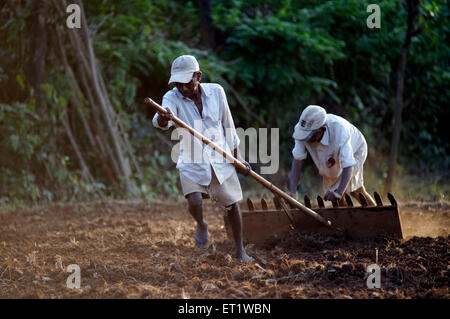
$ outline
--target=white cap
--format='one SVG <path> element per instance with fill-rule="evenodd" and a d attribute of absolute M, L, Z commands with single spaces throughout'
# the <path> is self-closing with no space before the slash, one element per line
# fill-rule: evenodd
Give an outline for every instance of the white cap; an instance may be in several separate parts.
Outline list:
<path fill-rule="evenodd" d="M 321 127 L 325 124 L 327 116 L 325 109 L 319 106 L 315 105 L 310 105 L 304 109 L 300 117 L 299 121 L 295 127 L 293 138 L 301 141 L 305 141 L 309 140 L 314 133 Z"/>
<path fill-rule="evenodd" d="M 193 76 L 193 73 L 200 71 L 198 62 L 194 56 L 188 55 L 182 55 L 175 59 L 172 64 L 171 71 L 171 75 L 168 84 L 174 83 L 172 82 L 186 83 L 190 82 Z"/>

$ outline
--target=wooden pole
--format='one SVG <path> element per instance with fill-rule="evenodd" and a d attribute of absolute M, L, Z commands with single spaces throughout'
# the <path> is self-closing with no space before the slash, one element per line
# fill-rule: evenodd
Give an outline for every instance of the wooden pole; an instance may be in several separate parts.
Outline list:
<path fill-rule="evenodd" d="M 284 199 L 289 203 L 302 211 L 324 225 L 330 227 L 332 226 L 331 222 L 325 219 L 314 211 L 304 206 L 298 201 L 287 194 L 277 187 L 252 170 L 247 174 L 253 178 L 276 195 Z M 198 132 L 174 115 L 172 121 L 179 126 L 187 130 L 192 134 L 214 150 L 218 152 L 229 161 L 237 168 L 245 170 L 248 168 L 243 163 L 214 143 L 209 139 Z M 148 97 L 143 101 L 147 104 L 163 114 L 168 113 L 165 109 Z"/>

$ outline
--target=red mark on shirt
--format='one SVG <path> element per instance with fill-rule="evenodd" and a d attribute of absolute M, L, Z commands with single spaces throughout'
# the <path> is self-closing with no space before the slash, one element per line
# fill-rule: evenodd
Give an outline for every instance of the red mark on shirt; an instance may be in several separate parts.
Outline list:
<path fill-rule="evenodd" d="M 330 168 L 334 166 L 336 162 L 334 158 L 332 157 L 330 157 L 327 162 L 327 167 Z"/>

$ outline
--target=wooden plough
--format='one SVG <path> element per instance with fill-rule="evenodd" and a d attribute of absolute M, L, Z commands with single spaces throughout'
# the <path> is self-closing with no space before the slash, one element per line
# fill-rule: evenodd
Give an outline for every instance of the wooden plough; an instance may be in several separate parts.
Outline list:
<path fill-rule="evenodd" d="M 248 210 L 242 210 L 244 240 L 248 243 L 262 243 L 267 239 L 293 229 L 303 233 L 311 233 L 344 234 L 354 239 L 371 238 L 385 236 L 392 238 L 403 238 L 398 206 L 394 196 L 388 193 L 387 197 L 390 203 L 389 205 L 383 205 L 380 195 L 375 192 L 374 196 L 377 206 L 368 206 L 364 197 L 360 198 L 362 206 L 354 206 L 350 196 L 346 194 L 346 206 L 339 206 L 337 202 L 332 203 L 332 207 L 325 207 L 323 199 L 317 195 L 317 206 L 313 207 L 308 196 L 303 197 L 305 206 L 313 210 L 325 219 L 331 221 L 335 228 L 327 227 L 297 209 L 287 208 L 277 196 L 273 198 L 274 207 L 271 207 L 266 199 L 262 198 L 260 205 L 256 205 L 251 199 L 247 199 Z M 228 235 L 232 234 L 225 214 L 224 219 Z"/>

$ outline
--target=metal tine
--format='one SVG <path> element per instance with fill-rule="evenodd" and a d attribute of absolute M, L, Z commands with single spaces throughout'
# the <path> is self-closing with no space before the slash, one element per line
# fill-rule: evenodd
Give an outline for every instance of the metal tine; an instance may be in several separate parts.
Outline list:
<path fill-rule="evenodd" d="M 332 201 L 332 205 L 335 209 L 335 207 L 339 207 L 339 205 L 337 201 Z"/>
<path fill-rule="evenodd" d="M 374 192 L 374 196 L 377 206 L 383 206 L 383 205 L 380 195 L 376 192 Z"/>
<path fill-rule="evenodd" d="M 268 205 L 267 201 L 263 198 L 261 198 L 261 205 L 263 210 L 268 210 Z"/>
<path fill-rule="evenodd" d="M 309 197 L 307 196 L 309 195 L 305 195 L 304 198 L 304 202 L 306 207 L 311 208 L 311 202 Z"/>
<path fill-rule="evenodd" d="M 254 205 L 251 199 L 249 198 L 247 198 L 247 204 L 249 211 L 253 211 L 255 210 Z"/>
<path fill-rule="evenodd" d="M 352 207 L 354 206 L 351 198 L 348 194 L 345 194 L 345 200 L 347 204 L 348 207 Z"/>
<path fill-rule="evenodd" d="M 362 193 L 359 193 L 359 198 L 361 203 L 363 207 L 367 207 L 368 206 L 367 201 L 365 197 Z"/>
<path fill-rule="evenodd" d="M 387 196 L 392 206 L 397 206 L 397 204 L 396 200 L 392 194 L 390 193 L 388 193 Z"/>
<path fill-rule="evenodd" d="M 317 199 L 318 202 L 319 208 L 323 208 L 325 207 L 324 202 L 320 195 L 319 196 L 318 194 Z"/>
<path fill-rule="evenodd" d="M 291 224 L 289 225 L 292 230 L 295 229 L 294 225 L 295 223 L 290 213 L 288 208 L 285 203 L 284 203 L 282 198 L 278 198 L 279 201 L 278 201 L 281 207 L 281 208 L 285 213 L 289 220 L 290 220 Z"/>
<path fill-rule="evenodd" d="M 282 204 L 281 206 L 279 197 L 275 196 L 273 199 L 275 207 L 277 210 L 281 210 L 282 208 Z"/>

